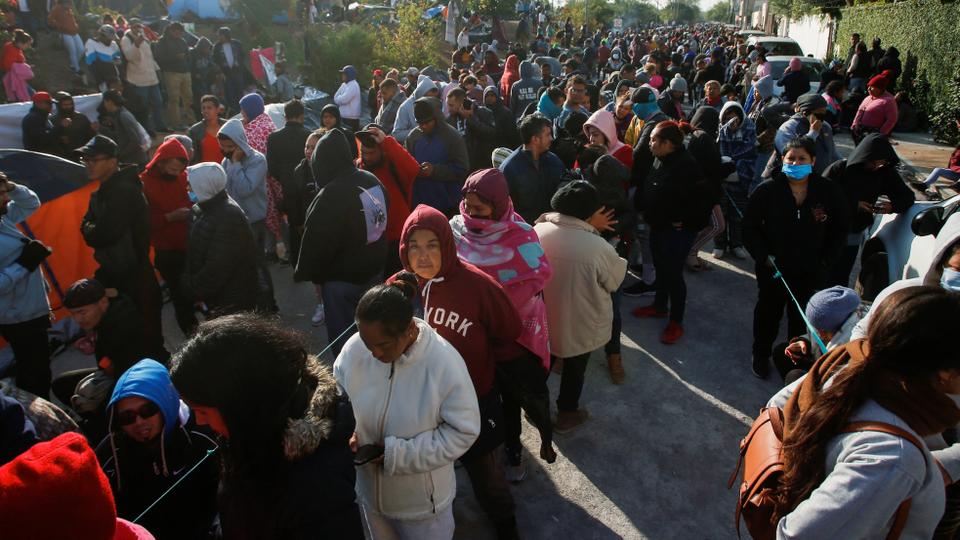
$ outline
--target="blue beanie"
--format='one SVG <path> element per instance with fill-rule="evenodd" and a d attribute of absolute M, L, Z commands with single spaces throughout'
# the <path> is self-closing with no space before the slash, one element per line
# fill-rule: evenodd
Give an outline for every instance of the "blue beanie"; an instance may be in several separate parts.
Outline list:
<path fill-rule="evenodd" d="M 248 121 L 251 121 L 264 113 L 265 107 L 263 98 L 258 93 L 251 93 L 242 98 L 239 103 L 242 110 L 245 114 Z"/>
<path fill-rule="evenodd" d="M 807 317 L 814 328 L 821 331 L 835 332 L 839 330 L 847 319 L 858 307 L 861 301 L 859 295 L 848 287 L 834 286 L 814 294 L 807 303 L 806 312 Z"/>

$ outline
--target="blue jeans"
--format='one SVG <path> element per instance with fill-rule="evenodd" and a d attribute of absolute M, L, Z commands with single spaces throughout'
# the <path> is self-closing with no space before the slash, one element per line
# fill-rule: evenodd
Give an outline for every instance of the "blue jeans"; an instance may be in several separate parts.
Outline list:
<path fill-rule="evenodd" d="M 328 339 L 331 343 L 330 349 L 335 359 L 348 338 L 356 331 L 356 327 L 347 332 L 354 322 L 356 309 L 363 293 L 369 288 L 370 284 L 358 285 L 353 283 L 340 281 L 327 281 L 322 284 L 322 294 Z M 340 337 L 345 331 L 346 335 Z"/>
<path fill-rule="evenodd" d="M 68 53 L 71 70 L 78 74 L 81 70 L 80 63 L 84 50 L 84 45 L 79 35 L 73 35 L 61 34 L 63 43 Z"/>
<path fill-rule="evenodd" d="M 145 107 L 150 111 L 145 127 L 149 133 L 153 133 L 159 130 L 167 131 L 164 121 L 165 108 L 161 94 L 159 84 L 145 87 L 133 85 L 131 87 L 143 102 Z"/>
<path fill-rule="evenodd" d="M 960 180 L 960 173 L 954 172 L 953 170 L 942 168 L 934 168 L 924 182 L 925 186 L 932 186 L 938 179 L 942 177 L 954 182 Z"/>

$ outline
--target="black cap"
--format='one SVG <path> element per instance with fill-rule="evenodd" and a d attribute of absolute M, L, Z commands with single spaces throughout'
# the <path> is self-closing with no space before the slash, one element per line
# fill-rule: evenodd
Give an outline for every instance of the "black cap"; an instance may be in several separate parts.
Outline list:
<path fill-rule="evenodd" d="M 111 139 L 103 135 L 96 135 L 82 147 L 76 149 L 75 151 L 85 157 L 104 156 L 110 158 L 114 158 L 118 157 L 118 145 Z"/>
<path fill-rule="evenodd" d="M 417 122 L 420 123 L 426 122 L 435 118 L 435 112 L 434 107 L 430 100 L 432 98 L 419 98 L 414 103 L 414 115 Z"/>
<path fill-rule="evenodd" d="M 69 309 L 74 309 L 93 304 L 97 302 L 106 296 L 106 290 L 100 282 L 94 279 L 81 279 L 72 284 L 67 290 L 63 300 L 63 306 Z"/>
<path fill-rule="evenodd" d="M 370 123 L 365 126 L 364 129 L 357 132 L 355 134 L 356 139 L 360 141 L 361 145 L 370 148 L 377 146 L 373 133 L 369 128 L 376 128 L 382 131 L 382 127 L 375 123 Z"/>
<path fill-rule="evenodd" d="M 578 180 L 567 184 L 558 190 L 551 199 L 551 207 L 554 211 L 583 220 L 590 218 L 601 206 L 599 195 L 595 186 L 586 181 Z"/>
<path fill-rule="evenodd" d="M 807 94 L 798 97 L 796 102 L 801 112 L 808 113 L 814 110 L 827 107 L 827 102 L 820 94 Z"/>

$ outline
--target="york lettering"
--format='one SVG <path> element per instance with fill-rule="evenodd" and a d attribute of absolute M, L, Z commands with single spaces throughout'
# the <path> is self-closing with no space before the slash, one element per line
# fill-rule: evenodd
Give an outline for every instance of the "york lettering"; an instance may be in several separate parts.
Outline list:
<path fill-rule="evenodd" d="M 459 313 L 440 308 L 427 308 L 424 319 L 436 329 L 447 328 L 464 337 L 467 337 L 467 333 L 474 322 L 462 317 Z"/>

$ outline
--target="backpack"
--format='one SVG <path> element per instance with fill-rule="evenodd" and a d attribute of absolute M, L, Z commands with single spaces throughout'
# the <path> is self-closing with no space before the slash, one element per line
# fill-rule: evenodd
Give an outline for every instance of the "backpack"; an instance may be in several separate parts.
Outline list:
<path fill-rule="evenodd" d="M 782 516 L 776 515 L 774 494 L 778 487 L 784 468 L 782 448 L 784 419 L 783 410 L 777 407 L 769 407 L 761 410 L 748 433 L 740 443 L 740 453 L 737 466 L 728 482 L 728 489 L 732 487 L 742 468 L 743 474 L 735 516 L 736 527 L 739 537 L 741 516 L 749 534 L 755 540 L 772 540 L 776 538 L 777 523 Z M 851 422 L 840 433 L 871 431 L 891 434 L 907 440 L 923 452 L 924 446 L 915 436 L 896 426 L 878 422 Z M 894 521 L 885 540 L 895 540 L 899 538 L 908 518 L 911 500 L 907 499 L 900 504 L 894 516 Z"/>

